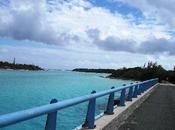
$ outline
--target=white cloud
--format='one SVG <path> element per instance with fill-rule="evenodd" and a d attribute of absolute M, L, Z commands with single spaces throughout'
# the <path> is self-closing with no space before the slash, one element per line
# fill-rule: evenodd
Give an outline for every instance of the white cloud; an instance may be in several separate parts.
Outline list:
<path fill-rule="evenodd" d="M 37 64 L 38 65 L 47 68 L 58 69 L 73 69 L 78 67 L 99 68 L 113 68 L 115 69 L 120 68 L 124 66 L 126 67 L 130 67 L 141 66 L 148 61 L 156 61 L 161 64 L 168 69 L 172 69 L 174 65 L 175 61 L 175 56 L 171 56 L 163 55 L 159 56 L 147 55 L 136 54 L 123 52 L 110 52 L 104 51 L 102 50 L 97 52 L 91 53 L 88 52 L 90 51 L 85 51 L 83 50 L 78 52 L 73 50 L 67 49 L 62 49 L 55 46 L 49 47 L 51 48 L 45 47 L 29 47 L 17 46 L 1 45 L 0 48 L 0 60 L 7 60 L 12 62 L 14 57 L 16 57 L 16 62 L 19 63 Z"/>
<path fill-rule="evenodd" d="M 174 6 L 175 4 L 175 0 L 167 0 L 169 1 L 165 0 L 109 0 L 112 1 L 120 1 L 126 3 L 128 3 L 130 5 L 140 9 L 146 17 L 146 18 L 150 19 L 154 19 L 155 22 L 157 19 L 157 22 L 165 24 L 171 26 L 169 27 L 175 27 L 175 13 L 174 15 L 175 10 Z M 171 29 L 173 28 L 169 28 Z"/>
<path fill-rule="evenodd" d="M 55 47 L 55 49 L 37 49 L 33 47 L 25 48 L 21 46 L 21 53 L 17 51 L 17 48 L 11 48 L 8 46 L 4 46 L 2 50 L 6 48 L 18 57 L 24 58 L 20 61 L 26 61 L 35 57 L 32 61 L 43 65 L 49 58 L 49 66 L 54 67 L 59 64 L 57 67 L 73 68 L 77 66 L 87 67 L 91 66 L 105 68 L 111 67 L 113 68 L 121 66 L 131 66 L 141 64 L 141 65 L 149 59 L 148 54 L 154 55 L 154 53 L 143 53 L 146 55 L 138 54 L 143 52 L 130 50 L 134 47 L 140 46 L 144 43 L 148 43 L 155 44 L 149 40 L 152 39 L 164 39 L 169 46 L 173 45 L 172 41 L 173 37 L 168 33 L 169 29 L 166 24 L 159 24 L 159 21 L 155 20 L 154 23 L 148 23 L 150 20 L 142 21 L 139 25 L 133 22 L 135 17 L 126 17 L 118 13 L 112 13 L 107 9 L 96 7 L 87 1 L 83 0 L 51 0 L 47 1 L 43 0 L 38 1 L 32 0 L 11 0 L 9 5 L 6 7 L 0 5 L 0 37 L 10 37 L 19 40 L 28 40 L 57 45 L 62 49 Z M 94 29 L 99 30 L 98 45 L 93 43 L 94 39 L 88 36 L 87 31 Z M 108 48 L 114 48 L 113 52 L 109 52 L 109 49 L 103 49 L 104 45 Z M 127 47 L 123 42 L 125 41 L 131 41 Z M 0 58 L 8 57 L 6 52 L 2 51 L 4 55 Z M 116 50 L 116 43 L 123 45 L 123 50 L 120 45 Z M 127 61 L 132 57 L 134 57 L 133 62 Z M 135 2 L 134 6 L 140 5 L 140 3 Z M 112 38 L 112 42 L 108 42 L 108 38 Z M 144 0 L 146 6 L 150 5 Z M 158 53 L 164 56 L 167 54 Z M 167 47 L 164 51 L 169 51 Z M 141 7 L 145 13 L 144 7 Z M 129 52 L 134 52 L 135 54 L 128 53 Z M 125 51 L 127 53 L 120 52 L 121 51 Z M 54 60 L 58 58 L 58 62 Z M 122 58 L 117 59 L 119 57 L 124 57 Z M 129 0 L 127 2 L 131 4 Z M 171 49 L 171 54 L 173 54 Z M 37 58 L 41 60 L 36 60 Z"/>
<path fill-rule="evenodd" d="M 123 39 L 131 39 L 137 42 L 146 41 L 150 36 L 154 36 L 158 38 L 164 38 L 169 39 L 171 36 L 166 32 L 166 28 L 160 25 L 156 25 L 148 26 L 147 24 L 143 23 L 139 25 L 134 24 L 130 19 L 126 18 L 118 13 L 113 14 L 106 9 L 98 7 L 93 6 L 89 3 L 82 0 L 70 0 L 69 2 L 52 0 L 52 4 L 48 2 L 47 4 L 44 0 L 39 1 L 27 0 L 21 1 L 15 0 L 11 2 L 9 7 L 3 8 L 0 11 L 1 16 L 0 19 L 0 36 L 8 36 L 17 39 L 21 40 L 26 39 L 52 44 L 67 44 L 73 41 L 78 42 L 75 40 L 80 39 L 87 40 L 87 36 L 85 31 L 89 29 L 98 29 L 101 33 L 101 37 L 104 38 L 110 36 L 114 36 Z"/>

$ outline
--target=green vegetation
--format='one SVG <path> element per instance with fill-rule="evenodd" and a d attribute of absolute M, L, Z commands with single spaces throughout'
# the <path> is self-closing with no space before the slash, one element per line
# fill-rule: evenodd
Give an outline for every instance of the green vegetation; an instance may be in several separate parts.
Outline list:
<path fill-rule="evenodd" d="M 6 62 L 0 61 L 0 69 L 7 69 L 20 70 L 34 70 L 32 71 L 37 70 L 43 70 L 43 69 L 37 66 L 33 65 L 22 64 L 18 64 Z"/>
<path fill-rule="evenodd" d="M 170 71 L 165 70 L 162 66 L 152 62 L 148 62 L 147 66 L 146 64 L 142 67 L 127 68 L 123 67 L 125 68 L 115 70 L 111 69 L 104 69 L 104 72 L 103 69 L 74 69 L 74 71 L 86 72 L 107 73 L 105 72 L 110 73 L 112 74 L 107 77 L 111 78 L 124 79 L 139 80 L 141 81 L 153 78 L 159 78 L 159 81 L 167 81 L 173 83 L 175 83 L 175 67 L 174 70 L 168 70 Z"/>
<path fill-rule="evenodd" d="M 89 72 L 102 73 L 111 73 L 115 71 L 114 69 L 95 69 L 81 68 L 77 68 L 72 71 L 83 72 Z"/>

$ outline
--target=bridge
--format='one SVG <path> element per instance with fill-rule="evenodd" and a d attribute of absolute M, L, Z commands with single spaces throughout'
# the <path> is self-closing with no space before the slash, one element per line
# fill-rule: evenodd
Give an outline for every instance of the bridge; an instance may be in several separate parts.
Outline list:
<path fill-rule="evenodd" d="M 47 115 L 47 119 L 45 125 L 45 130 L 56 130 L 56 126 L 60 123 L 56 124 L 57 114 L 59 110 L 67 108 L 85 102 L 89 102 L 87 112 L 84 123 L 78 128 L 81 129 L 108 130 L 125 130 L 131 129 L 136 130 L 154 128 L 148 126 L 152 125 L 155 128 L 161 130 L 160 128 L 163 128 L 167 130 L 171 127 L 171 128 L 175 128 L 173 122 L 175 121 L 174 110 L 174 106 L 171 105 L 174 101 L 175 98 L 172 98 L 171 96 L 174 90 L 171 89 L 170 85 L 163 85 L 158 83 L 158 78 L 152 79 L 141 82 L 136 82 L 129 85 L 124 85 L 117 88 L 113 87 L 109 90 L 104 91 L 100 92 L 92 91 L 91 95 L 87 95 L 66 100 L 59 102 L 55 99 L 51 100 L 50 104 L 45 105 L 25 110 L 7 114 L 0 116 L 0 128 L 4 128 L 17 123 L 35 118 L 43 115 Z M 107 95 L 109 95 L 108 102 L 103 114 L 97 117 L 95 115 L 96 99 Z M 120 92 L 120 96 L 117 100 L 114 96 L 116 92 Z M 161 124 L 161 120 L 164 120 L 168 123 Z M 156 126 L 154 123 L 156 119 L 161 119 L 156 121 Z"/>
<path fill-rule="evenodd" d="M 157 87 L 147 99 L 147 100 L 138 107 L 139 108 L 135 110 L 120 126 L 121 127 L 117 129 L 120 130 L 175 130 L 175 85 L 169 84 L 159 84 Z"/>

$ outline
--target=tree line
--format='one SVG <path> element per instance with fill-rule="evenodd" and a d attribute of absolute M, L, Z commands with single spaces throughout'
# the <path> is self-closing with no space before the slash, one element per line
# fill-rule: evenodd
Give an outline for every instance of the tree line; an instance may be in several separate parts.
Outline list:
<path fill-rule="evenodd" d="M 146 65 L 145 63 L 143 67 L 138 67 L 128 68 L 124 67 L 120 69 L 114 70 L 116 69 L 81 69 L 74 69 L 73 71 L 85 72 L 108 73 L 112 73 L 107 77 L 111 78 L 124 79 L 133 80 L 137 80 L 141 81 L 146 80 L 153 78 L 159 78 L 159 80 L 160 82 L 165 81 L 172 82 L 170 83 L 175 83 L 175 68 L 174 66 L 174 70 L 168 70 L 164 69 L 161 65 L 159 65 L 156 63 L 152 62 L 148 62 Z"/>
<path fill-rule="evenodd" d="M 0 69 L 6 69 L 21 70 L 44 70 L 40 67 L 35 65 L 27 64 L 17 64 L 11 63 L 4 61 L 6 62 L 0 61 Z"/>

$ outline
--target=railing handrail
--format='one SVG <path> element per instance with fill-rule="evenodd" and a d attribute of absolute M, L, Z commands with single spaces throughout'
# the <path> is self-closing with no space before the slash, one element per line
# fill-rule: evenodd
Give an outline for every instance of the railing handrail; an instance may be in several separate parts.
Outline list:
<path fill-rule="evenodd" d="M 125 88 L 126 89 L 132 87 L 130 86 L 134 86 L 142 84 L 156 80 L 159 80 L 156 78 L 154 79 L 148 80 L 141 82 L 139 82 L 129 85 L 107 90 L 96 93 L 83 96 L 77 97 L 74 98 L 61 101 L 60 101 L 56 103 L 44 105 L 37 107 L 12 113 L 3 115 L 0 116 L 0 128 L 3 127 L 27 120 L 43 115 L 51 113 L 62 109 L 76 105 L 90 100 L 93 99 L 95 99 L 109 94 L 120 91 Z"/>

